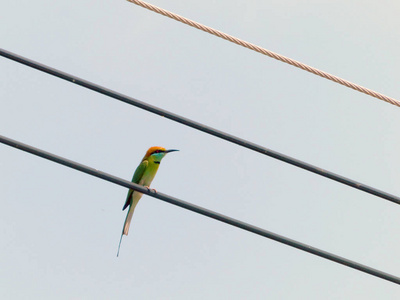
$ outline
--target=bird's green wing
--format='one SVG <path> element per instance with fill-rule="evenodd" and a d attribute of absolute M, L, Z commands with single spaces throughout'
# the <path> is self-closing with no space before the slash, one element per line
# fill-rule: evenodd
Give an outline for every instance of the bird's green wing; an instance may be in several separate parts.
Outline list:
<path fill-rule="evenodd" d="M 137 168 L 134 173 L 133 177 L 131 181 L 134 183 L 138 184 L 140 181 L 148 165 L 148 161 L 146 160 L 144 160 Z M 135 191 L 131 189 L 128 192 L 127 198 L 122 210 L 125 210 L 130 204 L 132 193 Z"/>

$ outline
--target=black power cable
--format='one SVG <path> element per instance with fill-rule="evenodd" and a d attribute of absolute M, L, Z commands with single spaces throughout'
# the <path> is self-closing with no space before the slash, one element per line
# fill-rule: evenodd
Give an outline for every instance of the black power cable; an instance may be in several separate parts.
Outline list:
<path fill-rule="evenodd" d="M 121 101 L 148 111 L 185 125 L 241 146 L 282 161 L 325 177 L 374 195 L 398 204 L 400 204 L 400 197 L 388 193 L 345 177 L 323 169 L 310 164 L 272 150 L 238 137 L 229 134 L 170 112 L 159 108 L 125 95 L 119 93 L 88 81 L 47 66 L 26 58 L 0 48 L 0 55 L 7 58 L 60 78 L 71 82 L 100 93 Z"/>
<path fill-rule="evenodd" d="M 0 135 L 0 142 L 21 150 L 41 157 L 88 174 L 125 187 L 136 190 L 140 192 L 169 203 L 228 224 L 287 245 L 321 257 L 352 268 L 372 275 L 400 285 L 400 278 L 395 276 L 370 267 L 308 245 L 285 237 L 258 227 L 249 224 L 221 214 L 164 194 L 150 190 L 144 187 L 98 170 L 86 166 L 53 154 L 8 138 Z"/>

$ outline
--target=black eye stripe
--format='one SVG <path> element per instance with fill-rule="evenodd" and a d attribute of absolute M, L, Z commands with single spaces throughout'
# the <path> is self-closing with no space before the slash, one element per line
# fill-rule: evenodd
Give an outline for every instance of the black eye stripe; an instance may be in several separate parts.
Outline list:
<path fill-rule="evenodd" d="M 155 150 L 152 154 L 158 153 L 162 153 L 166 151 L 162 150 Z"/>

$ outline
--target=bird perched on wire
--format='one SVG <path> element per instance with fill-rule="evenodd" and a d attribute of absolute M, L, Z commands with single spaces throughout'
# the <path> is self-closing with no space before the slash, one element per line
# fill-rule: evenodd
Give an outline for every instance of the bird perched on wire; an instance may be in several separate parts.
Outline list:
<path fill-rule="evenodd" d="M 149 187 L 155 176 L 158 170 L 161 161 L 166 154 L 175 151 L 180 151 L 175 149 L 167 150 L 162 147 L 155 146 L 148 149 L 140 164 L 135 171 L 131 182 L 150 188 Z M 125 210 L 129 205 L 129 208 L 124 224 L 119 244 L 117 256 L 118 256 L 123 235 L 128 235 L 130 225 L 134 210 L 138 202 L 141 198 L 143 194 L 134 190 L 130 189 L 128 192 L 127 198 L 122 210 Z"/>

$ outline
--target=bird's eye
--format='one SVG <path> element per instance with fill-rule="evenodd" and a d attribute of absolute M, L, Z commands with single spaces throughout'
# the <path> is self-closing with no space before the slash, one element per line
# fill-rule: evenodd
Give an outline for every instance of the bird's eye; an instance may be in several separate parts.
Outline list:
<path fill-rule="evenodd" d="M 159 150 L 157 150 L 153 153 L 160 153 L 162 151 Z"/>

